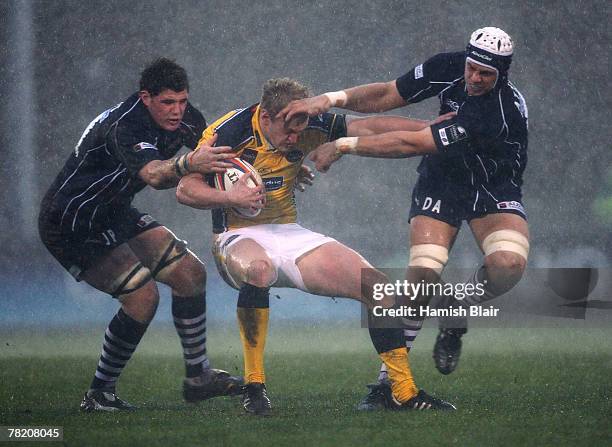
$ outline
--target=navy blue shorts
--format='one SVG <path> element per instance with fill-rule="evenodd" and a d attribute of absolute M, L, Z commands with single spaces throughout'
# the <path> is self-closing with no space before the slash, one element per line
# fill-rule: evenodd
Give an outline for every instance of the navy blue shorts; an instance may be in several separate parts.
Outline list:
<path fill-rule="evenodd" d="M 410 219 L 418 215 L 427 216 L 444 222 L 454 227 L 459 228 L 464 220 L 468 222 L 473 219 L 482 217 L 489 214 L 502 213 L 516 214 L 525 219 L 526 215 L 522 202 L 522 194 L 520 188 L 509 182 L 496 185 L 461 185 L 443 178 L 436 178 L 419 176 L 412 194 L 412 202 L 410 212 Z"/>
<path fill-rule="evenodd" d="M 96 260 L 121 244 L 125 243 L 139 234 L 156 227 L 162 226 L 153 217 L 146 213 L 142 213 L 133 206 L 114 211 L 112 217 L 96 219 L 91 229 L 77 229 L 73 232 L 62 232 L 59 225 L 55 223 L 53 219 L 41 214 L 39 221 L 39 233 L 42 241 L 47 248 L 66 270 L 78 280 L 80 280 L 81 274 L 94 264 Z"/>

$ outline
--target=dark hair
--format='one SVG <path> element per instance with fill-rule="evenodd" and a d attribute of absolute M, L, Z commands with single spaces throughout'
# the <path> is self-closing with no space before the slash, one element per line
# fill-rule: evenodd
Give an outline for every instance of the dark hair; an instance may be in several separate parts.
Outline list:
<path fill-rule="evenodd" d="M 151 63 L 142 71 L 140 81 L 140 90 L 146 90 L 153 96 L 159 95 L 163 90 L 168 89 L 178 92 L 185 90 L 189 90 L 189 85 L 186 70 L 177 64 L 172 60 L 162 57 L 155 60 Z"/>
<path fill-rule="evenodd" d="M 297 81 L 289 78 L 277 78 L 266 81 L 263 87 L 262 96 L 260 103 L 261 108 L 265 110 L 273 117 L 293 100 L 297 100 L 305 98 L 309 96 L 308 88 Z"/>

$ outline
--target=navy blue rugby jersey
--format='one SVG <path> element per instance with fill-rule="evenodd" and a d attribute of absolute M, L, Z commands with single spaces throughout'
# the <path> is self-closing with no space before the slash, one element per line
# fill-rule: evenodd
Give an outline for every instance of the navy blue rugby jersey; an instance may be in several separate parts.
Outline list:
<path fill-rule="evenodd" d="M 172 132 L 160 129 L 136 93 L 123 102 L 102 113 L 89 124 L 63 168 L 51 186 L 42 202 L 41 211 L 48 221 L 60 226 L 62 231 L 72 232 L 91 229 L 95 219 L 112 215 L 113 210 L 130 204 L 135 194 L 147 185 L 138 175 L 142 167 L 154 160 L 163 160 L 171 158 L 184 146 L 194 149 L 202 132 L 206 127 L 205 119 L 199 111 L 188 103 L 181 123 L 178 129 Z"/>
<path fill-rule="evenodd" d="M 519 189 L 522 184 L 522 175 L 527 163 L 528 129 L 528 110 L 522 94 L 506 79 L 499 81 L 492 91 L 480 96 L 468 96 L 464 83 L 465 51 L 437 54 L 411 70 L 396 80 L 398 91 L 408 103 L 415 103 L 437 95 L 440 101 L 440 114 L 455 111 L 458 115 L 451 120 L 432 126 L 432 131 L 439 153 L 424 156 L 417 171 L 423 176 L 430 177 L 444 176 L 460 184 L 476 186 L 480 185 L 510 183 Z"/>

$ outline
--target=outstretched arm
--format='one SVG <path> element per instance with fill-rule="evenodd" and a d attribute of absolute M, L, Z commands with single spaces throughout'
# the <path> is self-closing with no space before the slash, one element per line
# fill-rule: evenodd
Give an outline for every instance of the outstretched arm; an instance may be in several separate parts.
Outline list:
<path fill-rule="evenodd" d="M 371 135 L 359 137 L 349 137 L 341 138 L 331 143 L 340 156 L 347 154 L 369 157 L 386 158 L 404 158 L 436 152 L 437 150 L 430 127 L 428 126 L 420 130 L 414 131 L 393 131 L 375 135 Z"/>
<path fill-rule="evenodd" d="M 363 136 L 372 135 L 395 131 L 418 131 L 430 125 L 430 121 L 414 119 L 398 116 L 369 116 L 361 117 L 346 115 L 347 131 L 347 136 L 351 137 L 356 136 Z"/>
<path fill-rule="evenodd" d="M 387 158 L 407 158 L 437 152 L 430 126 L 417 131 L 394 131 L 381 134 L 358 137 L 349 137 L 341 138 L 333 142 L 322 144 L 309 156 L 315 163 L 316 168 L 321 172 L 326 172 L 332 164 L 345 154 L 357 155 L 366 157 Z"/>
<path fill-rule="evenodd" d="M 453 118 L 457 113 L 452 112 L 439 116 L 432 121 L 426 121 L 394 116 L 377 116 L 347 119 L 347 137 L 320 146 L 312 152 L 310 157 L 315 163 L 317 170 L 325 173 L 333 163 L 346 153 L 368 157 L 387 158 L 405 158 L 437 152 L 437 148 L 432 133 L 431 126 Z"/>
<path fill-rule="evenodd" d="M 347 97 L 345 103 L 335 104 L 333 106 L 364 113 L 377 113 L 392 110 L 407 105 L 407 103 L 400 94 L 397 88 L 395 80 L 383 83 L 373 83 L 355 87 L 344 90 Z"/>
<path fill-rule="evenodd" d="M 277 118 L 279 117 L 289 121 L 295 114 L 306 114 L 313 116 L 326 112 L 333 107 L 340 107 L 346 109 L 364 113 L 376 113 L 391 110 L 403 106 L 407 104 L 398 91 L 395 79 L 394 81 L 367 84 L 335 92 L 330 92 L 313 97 L 300 100 L 295 100 L 291 102 L 277 114 Z"/>
<path fill-rule="evenodd" d="M 430 121 L 397 116 L 371 116 L 359 117 L 348 115 L 346 116 L 347 130 L 347 136 L 351 137 L 372 135 L 396 131 L 418 131 L 456 116 L 456 112 L 451 112 L 441 115 Z"/>

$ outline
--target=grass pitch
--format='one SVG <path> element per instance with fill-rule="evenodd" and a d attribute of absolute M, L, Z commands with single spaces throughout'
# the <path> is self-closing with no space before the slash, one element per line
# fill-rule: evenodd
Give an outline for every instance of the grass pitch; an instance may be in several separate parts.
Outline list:
<path fill-rule="evenodd" d="M 267 382 L 274 409 L 274 417 L 260 418 L 243 414 L 238 398 L 218 398 L 192 406 L 181 401 L 180 388 L 183 369 L 178 338 L 172 328 L 153 325 L 120 379 L 118 395 L 141 408 L 138 412 L 126 414 L 82 414 L 77 408 L 95 369 L 103 328 L 38 332 L 24 330 L 0 331 L 0 367 L 2 382 L 0 393 L 0 425 L 48 425 L 64 427 L 64 446 L 186 446 L 240 445 L 257 446 L 420 445 L 609 445 L 612 441 L 612 355 L 610 344 L 612 329 L 571 330 L 549 329 L 474 329 L 464 338 L 464 354 L 458 371 L 444 377 L 435 370 L 430 356 L 435 334 L 432 329 L 424 329 L 410 358 L 419 386 L 456 404 L 458 411 L 451 413 L 429 412 L 383 412 L 363 414 L 354 409 L 377 373 L 378 362 L 365 329 L 346 327 L 272 327 L 267 348 Z M 214 365 L 240 374 L 242 367 L 239 341 L 236 330 L 212 326 L 209 330 L 209 349 Z"/>

